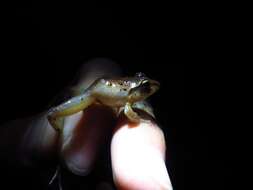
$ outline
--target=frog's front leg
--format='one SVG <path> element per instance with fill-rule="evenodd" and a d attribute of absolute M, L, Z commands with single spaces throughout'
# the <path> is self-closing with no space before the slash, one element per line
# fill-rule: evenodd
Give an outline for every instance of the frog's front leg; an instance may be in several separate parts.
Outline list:
<path fill-rule="evenodd" d="M 155 118 L 154 112 L 152 107 L 148 102 L 144 100 L 144 101 L 135 102 L 132 106 L 132 108 L 135 108 L 143 111 L 147 113 L 154 118 Z"/>
<path fill-rule="evenodd" d="M 95 100 L 91 95 L 86 93 L 72 98 L 66 102 L 63 103 L 58 106 L 53 108 L 50 110 L 49 111 L 47 116 L 49 121 L 53 128 L 59 131 L 60 130 L 62 130 L 63 125 L 64 117 L 67 116 L 74 114 L 85 109 L 95 101 Z"/>
<path fill-rule="evenodd" d="M 135 122 L 137 123 L 141 121 L 141 119 L 139 115 L 132 109 L 132 105 L 128 102 L 127 102 L 124 108 L 124 114 L 127 116 L 130 121 Z"/>

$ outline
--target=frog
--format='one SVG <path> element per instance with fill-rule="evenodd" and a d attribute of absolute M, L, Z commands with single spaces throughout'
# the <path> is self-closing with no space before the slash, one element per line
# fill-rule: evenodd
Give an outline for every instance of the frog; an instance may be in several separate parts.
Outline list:
<path fill-rule="evenodd" d="M 64 123 L 64 118 L 71 115 L 87 109 L 90 105 L 95 104 L 101 104 L 109 107 L 117 113 L 121 110 L 128 119 L 132 122 L 137 123 L 143 120 L 137 113 L 133 108 L 139 108 L 148 113 L 153 117 L 154 117 L 153 113 L 149 106 L 145 103 L 144 103 L 146 99 L 156 92 L 160 88 L 160 84 L 158 81 L 148 78 L 143 72 L 137 72 L 134 76 L 130 77 L 110 77 L 112 78 L 102 77 L 97 79 L 87 88 L 81 91 L 78 95 L 74 96 L 66 101 L 57 106 L 52 108 L 48 111 L 47 116 L 49 122 L 53 128 L 57 131 L 62 131 Z"/>

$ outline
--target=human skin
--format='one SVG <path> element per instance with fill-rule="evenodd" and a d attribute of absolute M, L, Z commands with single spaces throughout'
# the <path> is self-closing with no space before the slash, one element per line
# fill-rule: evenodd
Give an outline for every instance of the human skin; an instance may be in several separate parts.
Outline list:
<path fill-rule="evenodd" d="M 10 160 L 14 153 L 18 159 L 27 165 L 34 165 L 39 164 L 31 159 L 37 157 L 46 160 L 55 159 L 58 154 L 62 162 L 69 170 L 75 174 L 86 176 L 92 169 L 95 162 L 98 158 L 98 153 L 110 131 L 113 133 L 111 141 L 111 160 L 113 179 L 117 189 L 131 190 L 172 189 L 170 180 L 165 163 L 165 156 L 166 146 L 164 136 L 162 131 L 155 121 L 148 122 L 141 122 L 138 124 L 134 124 L 128 121 L 126 117 L 122 114 L 116 119 L 112 112 L 107 107 L 95 105 L 84 111 L 79 112 L 66 118 L 62 134 L 60 134 L 51 127 L 47 120 L 45 112 L 28 119 L 18 120 L 8 123 L 0 128 L 0 150 L 7 147 L 16 151 L 10 151 L 12 155 L 7 154 L 4 156 Z M 103 59 L 96 59 L 84 65 L 80 70 L 81 75 L 75 86 L 76 88 L 87 87 L 94 79 L 105 74 L 116 75 L 120 73 L 120 68 L 113 62 Z M 15 139 L 10 144 L 9 139 Z M 143 113 L 145 117 L 149 117 L 147 114 Z M 15 129 L 18 132 L 14 133 Z"/>

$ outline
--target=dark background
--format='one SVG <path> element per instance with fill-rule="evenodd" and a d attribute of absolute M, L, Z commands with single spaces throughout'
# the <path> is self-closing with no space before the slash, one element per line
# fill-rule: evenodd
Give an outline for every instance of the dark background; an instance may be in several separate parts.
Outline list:
<path fill-rule="evenodd" d="M 194 112 L 196 98 L 200 97 L 199 90 L 202 86 L 198 86 L 198 91 L 194 85 L 195 73 L 209 71 L 201 65 L 197 67 L 187 64 L 192 63 L 212 63 L 212 54 L 206 54 L 211 51 L 215 54 L 220 52 L 213 51 L 217 37 L 217 28 L 213 27 L 212 20 L 205 13 L 205 6 L 200 11 L 195 4 L 172 3 L 164 4 L 147 4 L 126 3 L 118 4 L 105 2 L 101 3 L 96 2 L 79 4 L 69 3 L 27 3 L 22 2 L 7 5 L 2 18 L 1 29 L 2 33 L 1 42 L 2 50 L 0 74 L 1 94 L 1 122 L 33 114 L 42 110 L 57 92 L 64 88 L 73 78 L 80 65 L 91 58 L 102 57 L 110 58 L 120 64 L 125 72 L 131 75 L 139 71 L 143 72 L 161 82 L 161 90 L 151 98 L 167 140 L 167 164 L 173 185 L 176 190 L 187 189 L 216 189 L 224 186 L 221 171 L 223 166 L 219 157 L 211 153 L 219 143 L 219 138 L 214 143 L 211 136 L 215 133 L 213 129 L 204 127 L 209 124 L 201 118 L 202 124 L 196 126 L 192 120 L 201 116 Z M 12 168 L 2 167 L 1 178 L 13 186 L 18 185 L 27 189 L 35 187 L 40 183 L 37 175 L 30 175 L 27 171 L 15 173 Z"/>

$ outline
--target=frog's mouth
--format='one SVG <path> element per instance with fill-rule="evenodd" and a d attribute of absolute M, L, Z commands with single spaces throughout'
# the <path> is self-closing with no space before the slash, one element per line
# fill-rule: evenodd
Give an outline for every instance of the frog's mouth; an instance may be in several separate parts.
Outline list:
<path fill-rule="evenodd" d="M 156 92 L 159 88 L 160 87 L 160 83 L 158 81 L 152 80 L 144 80 L 141 85 L 135 88 L 131 89 L 130 94 L 131 99 L 134 99 L 139 100 L 144 99 L 150 96 Z"/>

